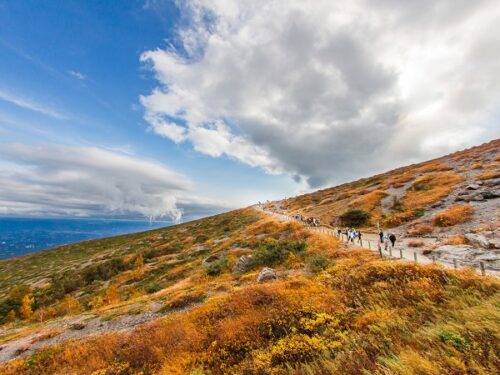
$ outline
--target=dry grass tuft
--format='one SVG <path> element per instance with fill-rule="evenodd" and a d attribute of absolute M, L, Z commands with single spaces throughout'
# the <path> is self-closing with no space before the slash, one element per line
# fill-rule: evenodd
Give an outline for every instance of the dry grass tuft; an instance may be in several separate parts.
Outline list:
<path fill-rule="evenodd" d="M 423 235 L 432 233 L 434 229 L 434 226 L 430 224 L 418 224 L 413 228 L 408 231 L 408 234 L 413 235 Z"/>
<path fill-rule="evenodd" d="M 462 223 L 469 221 L 474 213 L 474 209 L 471 205 L 465 204 L 458 204 L 450 207 L 442 211 L 435 214 L 432 218 L 433 222 L 436 226 L 447 227 Z"/>
<path fill-rule="evenodd" d="M 407 242 L 407 246 L 412 247 L 421 247 L 425 245 L 424 241 L 420 240 L 411 240 Z"/>

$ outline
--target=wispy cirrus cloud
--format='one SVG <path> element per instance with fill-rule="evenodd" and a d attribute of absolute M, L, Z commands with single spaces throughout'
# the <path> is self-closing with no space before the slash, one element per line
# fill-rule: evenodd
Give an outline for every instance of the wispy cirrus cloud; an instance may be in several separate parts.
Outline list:
<path fill-rule="evenodd" d="M 79 80 L 84 80 L 88 77 L 87 76 L 80 72 L 76 71 L 73 71 L 71 70 L 67 72 L 73 77 Z"/>
<path fill-rule="evenodd" d="M 33 100 L 13 93 L 6 90 L 0 89 L 0 100 L 16 105 L 18 107 L 42 114 L 59 120 L 64 119 L 68 119 L 69 116 L 60 111 L 57 110 Z"/>

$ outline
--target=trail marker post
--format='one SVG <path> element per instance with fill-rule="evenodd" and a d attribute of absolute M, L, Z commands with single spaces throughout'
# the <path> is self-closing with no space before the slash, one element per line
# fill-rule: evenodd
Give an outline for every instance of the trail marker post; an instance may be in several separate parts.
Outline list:
<path fill-rule="evenodd" d="M 418 263 L 417 257 L 417 253 L 415 251 L 414 254 L 414 259 L 415 263 Z"/>
<path fill-rule="evenodd" d="M 481 273 L 484 277 L 485 273 L 485 267 L 484 262 L 480 262 L 480 267 Z"/>

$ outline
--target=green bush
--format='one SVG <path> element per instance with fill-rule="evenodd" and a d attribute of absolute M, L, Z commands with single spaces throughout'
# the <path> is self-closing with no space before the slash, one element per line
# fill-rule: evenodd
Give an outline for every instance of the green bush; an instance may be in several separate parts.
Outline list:
<path fill-rule="evenodd" d="M 356 227 L 361 226 L 368 223 L 370 218 L 370 214 L 362 209 L 349 209 L 340 216 L 340 219 L 343 225 Z"/>
<path fill-rule="evenodd" d="M 227 260 L 226 258 L 222 258 L 209 264 L 206 270 L 206 273 L 210 276 L 217 276 L 224 272 L 226 270 L 227 266 Z"/>
<path fill-rule="evenodd" d="M 316 273 L 321 271 L 327 268 L 330 262 L 328 258 L 322 255 L 311 255 L 313 256 L 308 257 L 306 261 L 306 264 L 310 271 Z"/>
<path fill-rule="evenodd" d="M 466 351 L 466 350 L 470 349 L 470 344 L 460 335 L 456 333 L 449 331 L 444 331 L 440 333 L 439 332 L 439 337 L 442 342 L 451 344 L 456 349 L 462 352 Z"/>
<path fill-rule="evenodd" d="M 306 251 L 306 244 L 304 240 L 292 241 L 281 241 L 271 238 L 269 238 L 259 244 L 252 257 L 252 263 L 256 266 L 273 266 L 281 263 L 286 260 L 290 252 L 299 253 Z"/>

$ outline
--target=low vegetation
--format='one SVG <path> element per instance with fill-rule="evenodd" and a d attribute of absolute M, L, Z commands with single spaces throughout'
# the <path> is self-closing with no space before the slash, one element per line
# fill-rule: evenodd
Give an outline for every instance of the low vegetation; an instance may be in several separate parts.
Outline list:
<path fill-rule="evenodd" d="M 474 213 L 474 209 L 471 205 L 465 204 L 458 204 L 450 207 L 435 214 L 432 218 L 434 225 L 442 227 L 447 227 L 462 223 L 469 221 Z"/>

